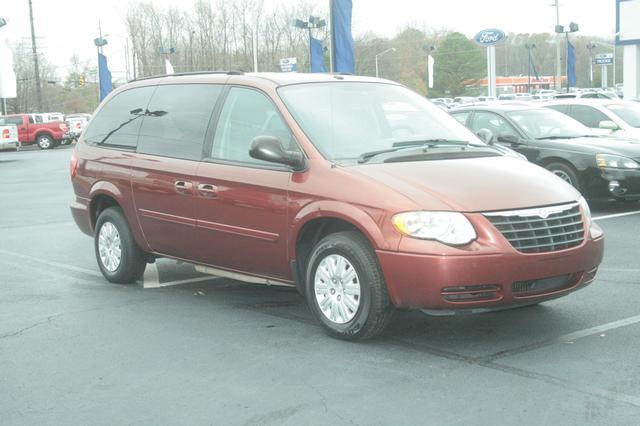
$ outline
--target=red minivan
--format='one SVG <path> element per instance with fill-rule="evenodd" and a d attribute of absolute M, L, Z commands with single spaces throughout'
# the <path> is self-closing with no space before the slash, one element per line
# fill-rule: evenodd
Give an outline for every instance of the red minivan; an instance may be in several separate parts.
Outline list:
<path fill-rule="evenodd" d="M 592 282 L 603 255 L 603 231 L 592 221 L 587 204 L 575 189 L 544 169 L 485 144 L 453 118 L 416 93 L 396 83 L 373 78 L 324 74 L 247 74 L 233 72 L 174 75 L 138 80 L 117 89 L 102 103 L 75 148 L 71 163 L 71 175 L 76 198 L 70 209 L 80 229 L 93 237 L 98 265 L 107 280 L 118 283 L 134 282 L 157 256 L 193 262 L 199 271 L 249 282 L 297 287 L 329 334 L 343 339 L 364 339 L 378 335 L 388 323 L 395 308 L 448 312 L 476 312 L 528 305 L 563 296 Z"/>

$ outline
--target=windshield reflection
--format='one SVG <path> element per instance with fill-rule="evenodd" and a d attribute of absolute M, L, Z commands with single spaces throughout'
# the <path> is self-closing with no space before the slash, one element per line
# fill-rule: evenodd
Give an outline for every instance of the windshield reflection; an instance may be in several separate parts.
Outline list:
<path fill-rule="evenodd" d="M 420 95 L 404 87 L 392 84 L 360 82 L 329 82 L 285 86 L 279 89 L 279 93 L 290 111 L 307 136 L 328 160 L 354 161 L 366 153 L 394 148 L 394 144 L 407 141 L 452 140 L 484 146 L 478 138 L 448 114 L 432 104 Z"/>

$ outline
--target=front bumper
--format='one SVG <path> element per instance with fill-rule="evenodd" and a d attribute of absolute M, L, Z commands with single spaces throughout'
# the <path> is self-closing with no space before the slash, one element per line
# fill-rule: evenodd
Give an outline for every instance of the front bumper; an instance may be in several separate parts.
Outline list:
<path fill-rule="evenodd" d="M 632 199 L 640 199 L 640 170 L 626 169 L 618 169 L 606 168 L 601 170 L 601 177 L 608 182 L 608 191 L 610 195 L 617 198 Z"/>
<path fill-rule="evenodd" d="M 474 310 L 490 308 L 510 307 L 530 304 L 562 296 L 585 286 L 593 281 L 598 266 L 602 260 L 604 249 L 604 236 L 595 223 L 588 238 L 578 247 L 546 253 L 524 254 L 506 246 L 500 253 L 487 254 L 473 253 L 461 255 L 431 255 L 378 250 L 377 254 L 386 282 L 391 302 L 398 308 L 417 308 L 433 310 Z"/>

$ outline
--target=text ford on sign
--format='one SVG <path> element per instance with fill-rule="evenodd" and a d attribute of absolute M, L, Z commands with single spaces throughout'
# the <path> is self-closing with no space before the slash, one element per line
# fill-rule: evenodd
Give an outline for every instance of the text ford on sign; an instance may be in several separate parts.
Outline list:
<path fill-rule="evenodd" d="M 474 41 L 479 44 L 484 46 L 488 46 L 498 44 L 506 39 L 506 35 L 502 30 L 496 29 L 486 29 L 481 31 L 474 37 Z"/>

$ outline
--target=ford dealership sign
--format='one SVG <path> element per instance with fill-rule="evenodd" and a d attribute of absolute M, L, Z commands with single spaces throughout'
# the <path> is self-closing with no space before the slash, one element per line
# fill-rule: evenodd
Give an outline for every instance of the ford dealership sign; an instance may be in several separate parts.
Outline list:
<path fill-rule="evenodd" d="M 474 37 L 474 41 L 480 45 L 485 46 L 489 46 L 498 44 L 502 42 L 506 39 L 506 34 L 502 30 L 496 29 L 486 29 L 481 31 Z"/>

